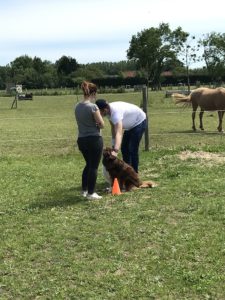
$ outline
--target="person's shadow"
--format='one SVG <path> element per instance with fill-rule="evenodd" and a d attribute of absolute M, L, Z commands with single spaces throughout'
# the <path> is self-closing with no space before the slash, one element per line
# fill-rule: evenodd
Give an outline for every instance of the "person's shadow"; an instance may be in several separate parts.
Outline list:
<path fill-rule="evenodd" d="M 45 210 L 50 209 L 56 207 L 65 207 L 77 205 L 88 205 L 90 201 L 90 200 L 82 196 L 81 193 L 80 187 L 70 187 L 72 188 L 64 189 L 57 189 L 55 190 L 51 193 L 42 193 L 38 195 L 37 196 L 35 201 L 29 205 L 29 209 L 41 209 Z M 96 186 L 96 192 L 101 193 L 101 195 L 106 195 L 105 188 L 104 190 L 105 184 L 101 183 Z"/>

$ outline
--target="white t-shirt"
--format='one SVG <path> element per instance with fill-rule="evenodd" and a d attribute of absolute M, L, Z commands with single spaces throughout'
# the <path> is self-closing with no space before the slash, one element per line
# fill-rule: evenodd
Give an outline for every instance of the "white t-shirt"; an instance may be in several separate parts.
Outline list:
<path fill-rule="evenodd" d="M 122 121 L 123 129 L 125 130 L 129 130 L 133 128 L 141 123 L 146 119 L 146 115 L 144 111 L 142 109 L 135 105 L 130 103 L 119 101 L 115 102 L 113 102 L 109 103 L 110 109 L 111 115 L 110 113 L 109 119 L 114 125 L 118 123 L 120 121 Z"/>

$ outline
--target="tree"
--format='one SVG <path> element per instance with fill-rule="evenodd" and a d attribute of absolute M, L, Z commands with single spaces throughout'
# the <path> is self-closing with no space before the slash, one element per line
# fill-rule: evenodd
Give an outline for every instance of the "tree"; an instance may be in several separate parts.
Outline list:
<path fill-rule="evenodd" d="M 195 36 L 189 36 L 189 34 L 187 34 L 186 37 L 186 41 L 180 47 L 181 59 L 183 62 L 186 69 L 187 83 L 189 93 L 190 91 L 190 76 L 189 78 L 190 72 L 190 65 L 200 60 L 196 53 L 199 51 L 200 45 L 199 43 L 196 43 Z"/>
<path fill-rule="evenodd" d="M 43 61 L 37 57 L 32 58 L 26 55 L 25 56 L 21 56 L 15 59 L 8 67 L 8 72 L 7 81 L 17 83 L 23 84 L 27 88 L 38 88 L 49 87 L 47 86 L 53 87 L 57 86 L 58 82 L 58 74 L 57 76 L 55 65 L 47 61 Z"/>
<path fill-rule="evenodd" d="M 225 33 L 221 34 L 222 33 L 218 33 L 212 32 L 212 33 L 205 35 L 203 39 L 200 42 L 204 49 L 203 58 L 205 60 L 206 66 L 210 76 L 211 76 L 212 80 L 221 81 L 222 76 L 224 75 L 225 69 Z"/>
<path fill-rule="evenodd" d="M 21 56 L 17 58 L 13 61 L 10 64 L 12 69 L 17 70 L 25 70 L 26 68 L 33 67 L 33 62 L 32 58 L 27 55 L 22 55 L 24 56 Z"/>
<path fill-rule="evenodd" d="M 62 86 L 68 87 L 72 87 L 74 86 L 73 77 L 74 72 L 79 68 L 79 66 L 77 62 L 74 58 L 66 56 L 62 56 L 59 60 L 57 60 L 55 64 L 58 76 L 59 81 L 59 85 Z"/>
<path fill-rule="evenodd" d="M 104 76 L 104 72 L 96 65 L 98 64 L 86 64 L 88 65 L 81 66 L 77 71 L 73 73 L 75 79 L 76 77 L 79 79 L 74 81 L 77 83 L 79 82 L 82 77 L 84 81 L 85 80 L 90 80 L 90 81 L 97 78 L 102 78 Z"/>
<path fill-rule="evenodd" d="M 77 62 L 74 58 L 66 56 L 63 56 L 58 60 L 55 62 L 58 74 L 63 75 L 68 75 L 77 70 L 79 66 Z"/>
<path fill-rule="evenodd" d="M 160 78 L 164 64 L 175 60 L 183 44 L 187 38 L 187 33 L 182 31 L 181 27 L 179 27 L 175 30 L 171 31 L 168 24 L 161 23 L 158 28 L 151 27 L 140 32 L 133 36 L 130 42 L 130 46 L 127 51 L 127 55 L 128 59 L 135 60 L 138 64 L 140 68 L 144 69 L 148 82 L 151 82 L 152 88 L 161 89 Z"/>
<path fill-rule="evenodd" d="M 33 64 L 32 64 L 34 69 L 39 73 L 45 73 L 46 71 L 46 63 L 47 65 L 46 61 L 43 62 L 40 58 L 35 56 L 33 60 Z"/>
<path fill-rule="evenodd" d="M 53 88 L 58 87 L 58 77 L 56 69 L 54 64 L 49 61 L 45 60 L 44 63 L 46 72 L 44 73 L 42 77 L 43 79 L 43 87 L 48 87 Z"/>
<path fill-rule="evenodd" d="M 10 68 L 8 64 L 7 66 L 1 67 L 0 68 L 0 89 L 4 89 L 6 87 L 6 83 L 9 82 L 10 82 Z"/>
<path fill-rule="evenodd" d="M 33 62 L 32 58 L 26 55 L 24 55 L 17 58 L 13 61 L 10 63 L 10 67 L 11 79 L 13 82 L 18 83 L 24 84 L 25 78 L 24 80 L 24 76 L 25 70 L 33 67 Z"/>

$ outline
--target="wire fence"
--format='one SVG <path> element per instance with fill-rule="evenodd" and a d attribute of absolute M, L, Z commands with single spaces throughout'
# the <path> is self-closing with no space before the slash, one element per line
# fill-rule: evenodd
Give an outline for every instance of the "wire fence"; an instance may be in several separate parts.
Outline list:
<path fill-rule="evenodd" d="M 190 110 L 183 110 L 177 109 L 173 111 L 160 110 L 148 113 L 148 115 L 150 126 L 149 135 L 150 139 L 155 136 L 172 136 L 187 135 L 194 136 L 194 135 L 198 136 L 204 132 L 199 131 L 195 132 L 190 129 L 189 131 L 174 131 L 166 129 L 163 131 L 158 132 L 154 131 L 153 127 L 151 123 L 153 117 L 164 114 L 171 115 L 189 115 L 193 112 Z M 39 141 L 43 142 L 66 141 L 74 141 L 76 137 L 75 136 L 76 134 L 75 129 L 73 134 L 68 136 L 44 137 L 29 137 L 23 138 L 22 136 L 19 138 L 14 137 L 4 138 L 0 140 L 0 144 L 9 143 L 21 143 Z M 25 122 L 29 120 L 33 121 L 34 119 L 43 120 L 64 120 L 73 124 L 75 122 L 74 119 L 69 120 L 64 117 L 56 116 L 34 116 L 30 117 L 0 117 L 0 126 L 1 122 L 10 121 L 10 122 L 17 121 L 21 121 Z M 225 135 L 219 134 L 216 130 L 214 131 L 208 131 L 203 135 L 210 134 L 216 134 L 222 138 L 225 136 Z M 16 133 L 14 128 L 11 129 L 7 128 L 7 133 Z M 102 133 L 105 139 L 109 139 L 112 137 L 109 135 L 105 135 L 103 129 Z M 58 122 L 53 123 L 48 123 L 52 126 L 57 126 Z M 211 115 L 217 111 L 212 112 L 205 112 Z M 0 131 L 1 133 L 1 126 Z"/>
<path fill-rule="evenodd" d="M 28 110 L 21 115 L 0 117 L 0 135 L 1 133 L 0 145 L 10 150 L 15 146 L 19 148 L 19 144 L 29 147 L 29 144 L 35 144 L 39 147 L 43 144 L 55 145 L 59 144 L 64 146 L 67 144 L 72 145 L 76 145 L 76 126 L 74 117 L 72 112 L 67 118 L 65 114 L 60 115 L 58 102 L 54 103 L 55 109 L 50 112 L 56 115 L 47 115 L 49 111 L 46 111 L 46 116 L 44 110 L 38 115 L 24 115 Z M 217 124 L 215 127 L 210 126 L 210 130 L 202 131 L 193 132 L 191 118 L 192 108 L 183 106 L 181 104 L 173 109 L 170 108 L 166 99 L 164 107 L 157 109 L 156 107 L 152 108 L 150 104 L 147 108 L 148 112 L 149 129 L 148 132 L 150 148 L 159 147 L 172 147 L 176 145 L 184 145 L 190 143 L 198 144 L 207 142 L 212 143 L 220 143 L 224 141 L 224 135 L 216 131 Z M 110 145 L 111 141 L 110 130 L 103 129 L 102 133 L 105 143 Z M 204 117 L 210 116 L 218 111 L 210 112 L 206 111 Z M 145 148 L 145 139 L 142 137 L 141 147 Z M 180 127 L 182 119 L 188 120 Z M 141 91 L 139 95 L 136 99 L 142 99 Z M 213 126 L 217 123 L 217 118 L 213 122 Z M 72 103 L 66 103 L 70 108 Z M 63 102 L 64 108 L 66 104 Z M 63 123 L 63 128 L 60 127 Z M 22 126 L 25 124 L 26 128 Z M 165 116 L 167 119 L 165 122 Z M 197 123 L 197 115 L 196 120 Z"/>

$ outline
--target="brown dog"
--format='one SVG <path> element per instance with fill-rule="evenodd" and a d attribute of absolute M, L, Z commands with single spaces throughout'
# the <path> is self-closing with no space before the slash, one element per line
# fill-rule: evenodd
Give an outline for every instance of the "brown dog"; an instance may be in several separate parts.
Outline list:
<path fill-rule="evenodd" d="M 122 160 L 111 154 L 112 150 L 111 148 L 105 148 L 103 151 L 103 157 L 102 161 L 103 165 L 108 173 L 109 173 L 111 180 L 111 184 L 113 184 L 115 178 L 117 178 L 121 189 L 125 189 L 126 191 L 130 191 L 131 189 L 135 187 L 140 188 L 149 187 L 153 187 L 157 186 L 154 182 L 150 181 L 146 181 L 142 182 L 139 178 L 138 175 L 133 168 Z"/>

